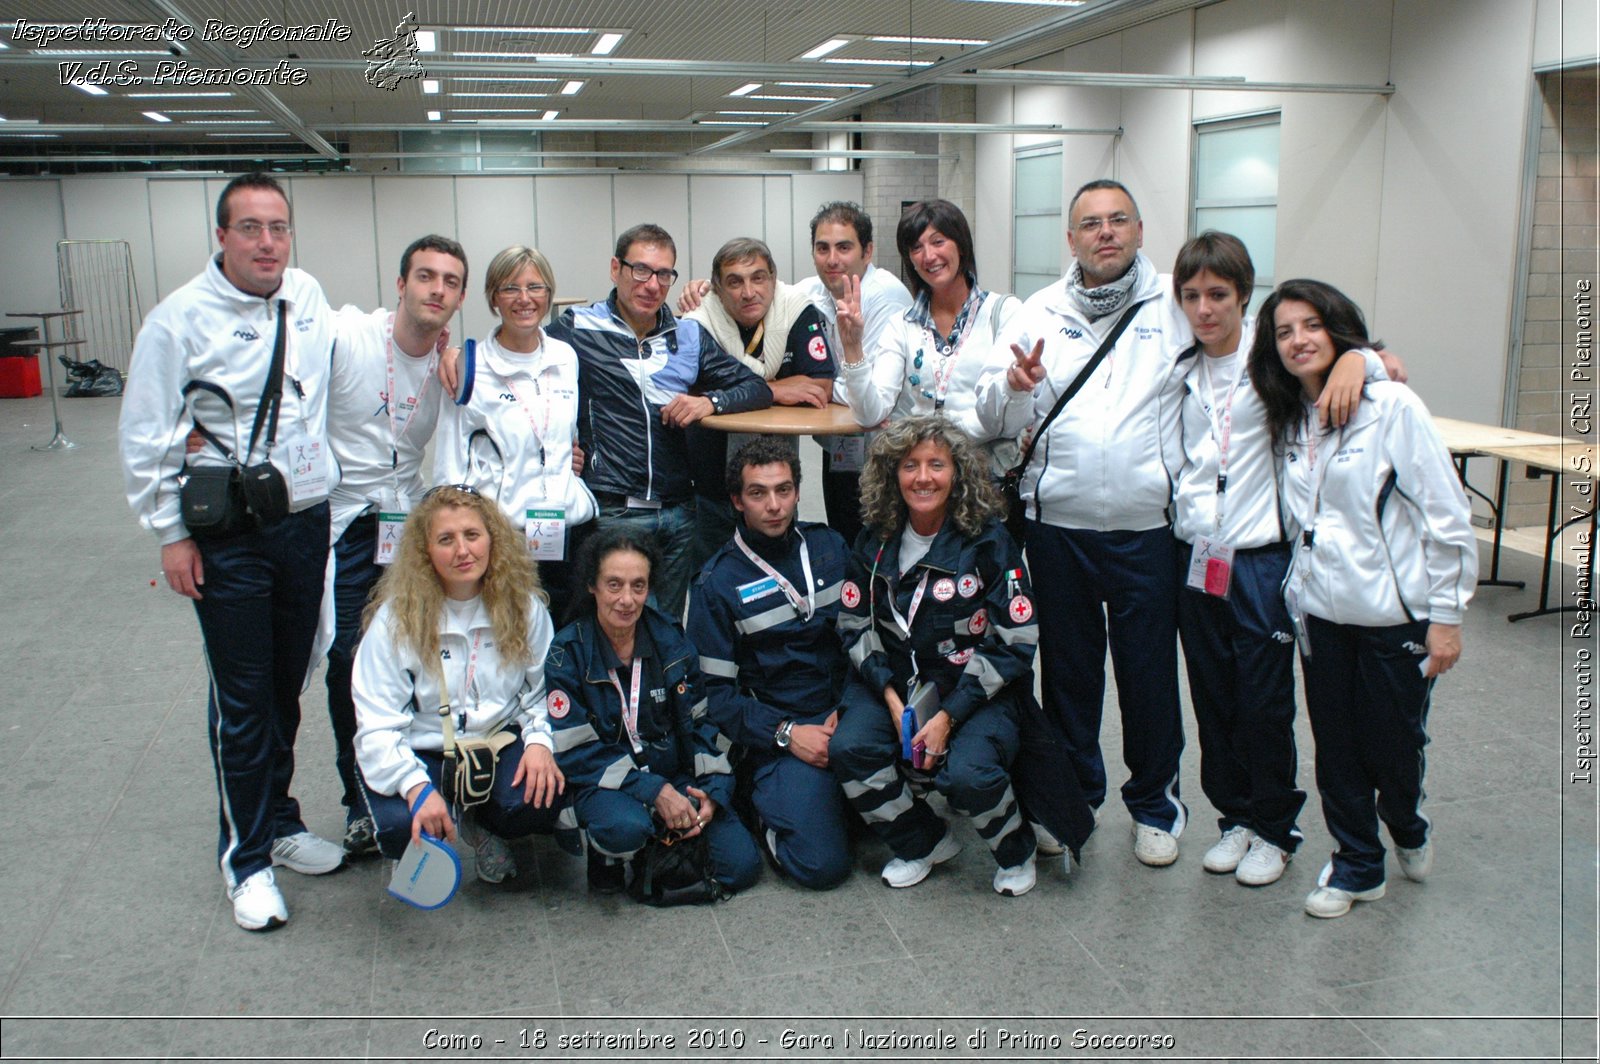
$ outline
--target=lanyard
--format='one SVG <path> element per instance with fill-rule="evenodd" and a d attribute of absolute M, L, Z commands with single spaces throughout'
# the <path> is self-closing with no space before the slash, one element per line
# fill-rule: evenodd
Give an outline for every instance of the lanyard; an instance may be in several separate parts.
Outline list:
<path fill-rule="evenodd" d="M 924 568 L 923 574 L 914 593 L 906 615 L 902 616 L 899 611 L 892 595 L 888 604 L 893 619 L 899 627 L 903 636 L 909 640 L 912 624 L 925 594 L 930 574 L 928 569 Z M 876 584 L 875 577 L 885 545 L 880 545 L 873 565 L 872 574 L 869 578 L 872 600 L 872 611 L 875 615 L 875 596 Z"/>
<path fill-rule="evenodd" d="M 927 345 L 938 353 L 939 361 L 934 371 L 934 386 L 932 390 L 922 389 L 922 397 L 934 400 L 935 412 L 943 409 L 953 373 L 954 365 L 976 321 L 983 293 L 973 285 L 962 307 L 960 330 L 953 341 L 938 337 L 932 326 L 932 309 L 930 304 L 927 319 L 921 324 Z M 921 383 L 913 379 L 912 384 Z"/>
<path fill-rule="evenodd" d="M 544 422 L 542 428 L 535 418 L 532 405 L 527 402 L 516 382 L 496 371 L 496 375 L 512 394 L 528 419 L 538 445 L 540 476 L 544 475 L 546 455 L 544 443 L 548 439 L 553 419 L 555 402 L 553 398 L 544 396 L 537 374 L 531 374 L 536 396 L 543 400 L 544 414 Z"/>
<path fill-rule="evenodd" d="M 767 576 L 774 580 L 803 621 L 809 621 L 815 613 L 815 600 L 814 583 L 807 544 L 804 536 L 797 531 L 800 541 L 800 557 L 806 588 L 804 596 L 782 575 L 747 545 L 739 529 L 735 529 L 734 536 L 735 542 L 748 560 Z"/>
<path fill-rule="evenodd" d="M 1202 353 L 1201 373 L 1202 383 L 1208 402 L 1207 410 L 1211 433 L 1218 446 L 1218 468 L 1216 484 L 1215 530 L 1219 532 L 1222 528 L 1228 479 L 1227 471 L 1231 440 L 1232 418 L 1232 407 L 1237 390 L 1245 375 L 1245 367 L 1241 361 L 1236 367 L 1236 373 L 1221 405 L 1220 420 L 1217 412 L 1218 404 L 1208 355 Z"/>
<path fill-rule="evenodd" d="M 438 355 L 436 351 L 430 352 L 423 379 L 415 402 L 408 409 L 403 423 L 397 419 L 397 408 L 394 343 L 393 336 L 394 314 L 390 313 L 386 324 L 385 341 L 387 400 L 386 406 L 390 424 L 392 445 L 392 470 L 396 470 L 398 465 L 398 448 L 409 429 L 434 377 Z"/>
<path fill-rule="evenodd" d="M 625 696 L 616 669 L 608 669 L 609 680 L 615 688 L 621 701 L 623 721 L 633 752 L 637 754 L 643 752 L 643 745 L 639 739 L 638 720 L 641 701 L 642 658 L 636 656 L 631 663 L 630 693 Z"/>
<path fill-rule="evenodd" d="M 441 665 L 438 675 L 441 703 L 439 710 L 446 756 L 454 756 L 455 730 L 457 722 L 452 719 L 448 684 Z M 482 630 L 478 629 L 474 634 L 463 686 L 461 702 L 464 706 L 468 696 L 474 692 L 474 681 Z M 466 731 L 466 710 L 464 709 L 458 714 L 460 730 Z"/>
<path fill-rule="evenodd" d="M 1340 428 L 1329 463 L 1324 465 L 1320 477 L 1317 473 L 1318 440 L 1314 434 L 1314 428 L 1317 418 L 1315 411 L 1307 412 L 1303 425 L 1307 451 L 1308 473 L 1313 483 L 1310 518 L 1302 533 L 1302 545 L 1309 549 L 1314 545 L 1316 523 L 1319 515 L 1323 490 L 1331 463 L 1331 458 L 1337 455 L 1342 446 L 1346 427 Z"/>

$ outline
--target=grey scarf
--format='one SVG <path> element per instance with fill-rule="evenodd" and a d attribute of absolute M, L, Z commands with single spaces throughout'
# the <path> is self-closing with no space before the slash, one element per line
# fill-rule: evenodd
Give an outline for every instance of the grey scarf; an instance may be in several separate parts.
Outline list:
<path fill-rule="evenodd" d="M 1132 264 L 1125 274 L 1110 283 L 1094 288 L 1083 288 L 1083 276 L 1081 264 L 1075 260 L 1067 276 L 1067 291 L 1076 306 L 1092 321 L 1117 312 L 1127 304 L 1133 290 L 1138 287 L 1144 267 L 1142 257 L 1136 255 Z"/>

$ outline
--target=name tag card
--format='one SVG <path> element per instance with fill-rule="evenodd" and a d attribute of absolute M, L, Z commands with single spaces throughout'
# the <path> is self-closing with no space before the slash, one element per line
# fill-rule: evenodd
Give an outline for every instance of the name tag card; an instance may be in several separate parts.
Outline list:
<path fill-rule="evenodd" d="M 529 549 L 535 561 L 563 561 L 565 556 L 566 524 L 564 509 L 539 510 L 529 509 L 526 513 L 525 534 Z"/>

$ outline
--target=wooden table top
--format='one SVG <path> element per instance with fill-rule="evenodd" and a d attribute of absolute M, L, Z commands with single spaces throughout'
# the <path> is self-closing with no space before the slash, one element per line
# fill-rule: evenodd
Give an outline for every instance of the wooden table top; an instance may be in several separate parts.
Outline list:
<path fill-rule="evenodd" d="M 42 312 L 7 312 L 6 316 L 14 318 L 41 318 L 41 319 L 76 315 L 84 313 L 83 309 L 56 309 Z"/>
<path fill-rule="evenodd" d="M 856 423 L 847 406 L 832 403 L 821 409 L 813 407 L 772 406 L 767 409 L 740 413 L 707 416 L 698 423 L 707 427 L 728 432 L 791 435 L 857 435 L 865 431 Z"/>
<path fill-rule="evenodd" d="M 1433 421 L 1449 450 L 1455 454 L 1471 454 L 1484 453 L 1494 447 L 1547 445 L 1562 443 L 1562 437 L 1529 432 L 1517 429 L 1435 416 Z"/>
<path fill-rule="evenodd" d="M 1523 463 L 1544 470 L 1565 475 L 1592 476 L 1596 474 L 1596 446 L 1566 438 L 1555 443 L 1484 448 L 1483 453 L 1510 461 Z"/>

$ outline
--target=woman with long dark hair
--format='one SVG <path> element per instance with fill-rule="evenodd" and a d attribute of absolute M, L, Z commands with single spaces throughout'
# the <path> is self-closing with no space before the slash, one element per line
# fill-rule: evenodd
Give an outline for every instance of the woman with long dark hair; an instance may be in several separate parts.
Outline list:
<path fill-rule="evenodd" d="M 1299 279 L 1283 282 L 1263 305 L 1248 365 L 1280 455 L 1285 524 L 1295 546 L 1284 599 L 1298 639 L 1315 750 L 1317 782 L 1326 823 L 1338 846 L 1304 905 L 1308 915 L 1325 918 L 1343 916 L 1355 902 L 1374 901 L 1386 892 L 1380 821 L 1387 825 L 1403 875 L 1420 882 L 1432 866 L 1431 824 L 1421 811 L 1427 715 L 1435 678 L 1454 666 L 1461 653 L 1461 622 L 1477 580 L 1477 547 L 1465 494 L 1424 404 L 1407 386 L 1387 381 L 1370 382 L 1355 415 L 1339 429 L 1323 429 L 1313 408 L 1335 360 L 1344 352 L 1370 346 L 1362 313 L 1342 292 L 1320 281 Z"/>

